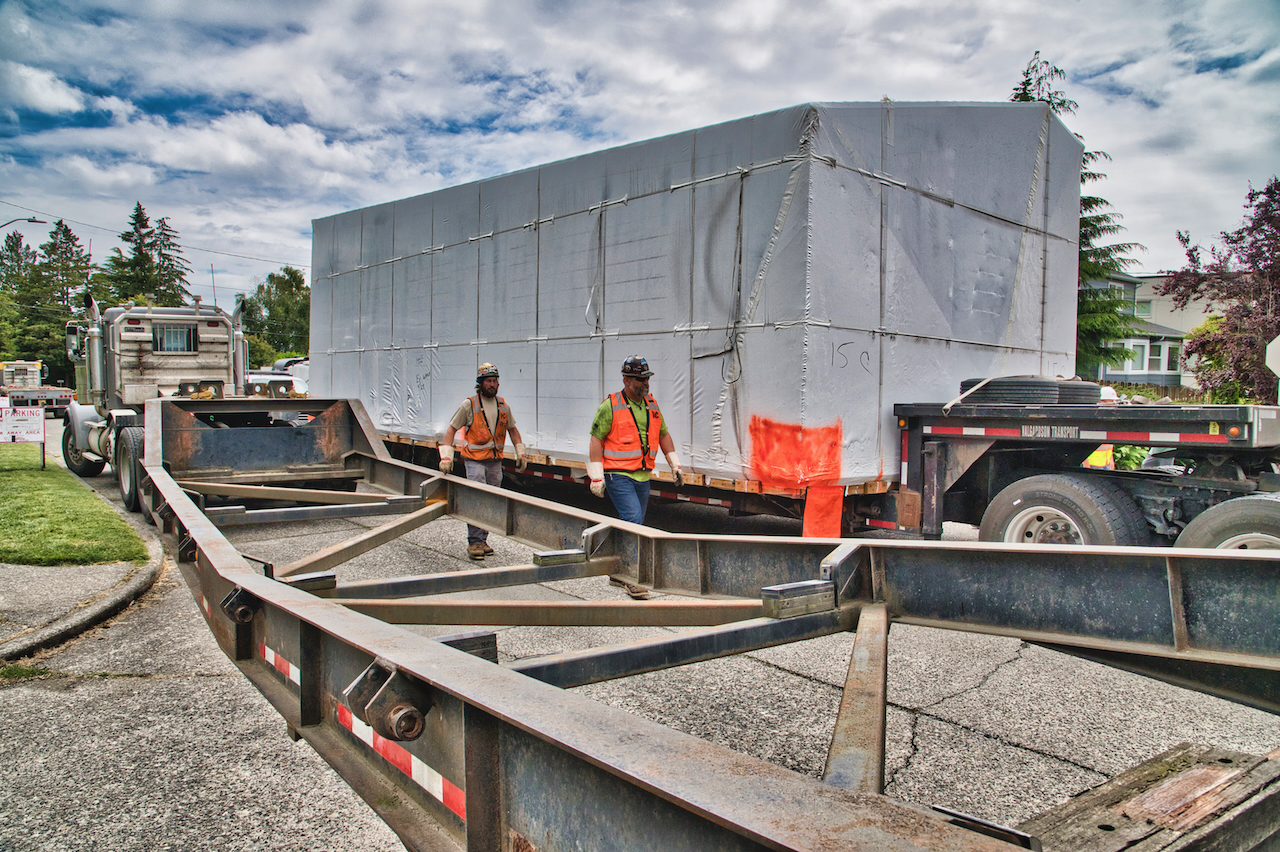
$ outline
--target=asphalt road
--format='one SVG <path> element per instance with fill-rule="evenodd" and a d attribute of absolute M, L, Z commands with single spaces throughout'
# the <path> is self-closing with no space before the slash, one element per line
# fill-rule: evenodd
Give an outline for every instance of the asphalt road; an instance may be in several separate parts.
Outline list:
<path fill-rule="evenodd" d="M 38 660 L 57 674 L 0 688 L 0 850 L 123 850 L 394 850 L 402 848 L 391 832 L 304 743 L 291 743 L 279 718 L 217 649 L 181 579 L 170 569 L 148 596 L 113 621 Z M 1280 746 L 1280 718 L 1011 640 L 897 625 L 891 629 L 886 794 L 921 805 L 939 804 L 1012 826 L 1184 740 L 1264 755 Z M 582 688 L 583 694 L 810 775 L 821 773 L 853 638 L 839 636 Z M 447 517 L 341 567 L 343 579 L 450 571 L 469 567 L 462 524 Z M 244 553 L 274 561 L 291 559 L 354 535 L 379 521 L 333 521 L 231 529 L 228 536 Z M 503 660 L 657 634 L 661 629 L 511 628 L 498 632 Z M 730 519 L 717 509 L 681 506 L 656 508 L 651 520 L 662 526 L 738 532 L 790 532 L 795 523 L 773 519 Z M 611 599 L 623 594 L 601 578 L 545 584 L 505 594 L 524 599 Z M 492 565 L 529 563 L 529 549 L 494 535 Z M 113 500 L 116 496 L 109 470 L 90 483 Z M 966 528 L 952 528 L 947 537 L 972 535 Z"/>

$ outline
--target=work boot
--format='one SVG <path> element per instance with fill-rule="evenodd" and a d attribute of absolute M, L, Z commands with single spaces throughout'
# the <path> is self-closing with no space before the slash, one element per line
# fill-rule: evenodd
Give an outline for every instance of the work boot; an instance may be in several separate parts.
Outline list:
<path fill-rule="evenodd" d="M 485 545 L 479 542 L 469 543 L 467 551 L 468 555 L 472 560 L 482 560 L 486 557 Z"/>
<path fill-rule="evenodd" d="M 487 542 L 482 542 L 483 551 L 486 556 L 494 553 L 494 549 L 488 545 Z"/>

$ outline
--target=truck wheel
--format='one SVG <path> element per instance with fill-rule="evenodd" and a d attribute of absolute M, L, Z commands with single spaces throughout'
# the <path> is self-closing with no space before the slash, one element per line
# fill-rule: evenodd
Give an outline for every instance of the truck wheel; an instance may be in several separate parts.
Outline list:
<path fill-rule="evenodd" d="M 1231 499 L 1210 508 L 1193 519 L 1176 539 L 1175 547 L 1226 549 L 1280 549 L 1280 495 L 1268 494 Z"/>
<path fill-rule="evenodd" d="M 980 528 L 980 539 L 984 541 L 1037 544 L 1111 545 L 1149 545 L 1151 536 L 1150 529 L 1141 511 L 1129 495 L 1119 486 L 1104 479 L 1070 474 L 1048 474 L 1028 477 L 1014 482 L 999 493 L 985 511 Z"/>
<path fill-rule="evenodd" d="M 99 475 L 105 466 L 105 461 L 96 461 L 88 459 L 75 445 L 74 436 L 74 430 L 69 422 L 64 429 L 62 441 L 62 456 L 67 469 L 81 477 L 91 477 Z"/>
<path fill-rule="evenodd" d="M 140 484 L 143 473 L 141 460 L 144 435 L 143 428 L 134 426 L 121 429 L 117 443 L 115 467 L 117 479 L 125 508 L 132 512 L 138 512 L 141 506 L 140 495 Z"/>

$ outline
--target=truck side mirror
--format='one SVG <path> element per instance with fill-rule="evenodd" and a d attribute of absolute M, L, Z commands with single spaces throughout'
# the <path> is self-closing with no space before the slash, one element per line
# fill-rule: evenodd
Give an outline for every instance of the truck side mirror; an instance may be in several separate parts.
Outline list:
<path fill-rule="evenodd" d="M 49 368 L 47 364 L 42 364 L 40 372 L 42 383 L 48 379 L 49 375 Z"/>
<path fill-rule="evenodd" d="M 73 322 L 66 324 L 65 333 L 65 345 L 68 358 L 73 362 L 78 362 L 83 359 L 82 350 L 82 344 L 84 329 L 78 326 Z"/>

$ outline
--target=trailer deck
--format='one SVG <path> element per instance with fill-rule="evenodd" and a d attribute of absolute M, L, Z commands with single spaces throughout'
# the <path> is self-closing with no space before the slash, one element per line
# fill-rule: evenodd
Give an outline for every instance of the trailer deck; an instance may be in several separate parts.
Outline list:
<path fill-rule="evenodd" d="M 285 719 L 292 734 L 310 742 L 413 849 L 768 848 L 996 849 L 1032 841 L 1015 830 L 996 840 L 963 818 L 920 809 L 883 796 L 886 641 L 891 622 L 1018 637 L 1280 713 L 1280 564 L 1266 553 L 1083 547 L 1039 548 L 956 543 L 714 536 L 666 534 L 391 459 L 358 403 L 334 399 L 289 402 L 314 418 L 309 426 L 222 428 L 241 410 L 268 402 L 148 400 L 143 510 L 161 525 L 217 642 Z M 592 702 L 565 688 L 843 631 L 856 632 L 855 649 L 822 782 Z M 360 582 L 341 582 L 336 569 L 345 561 L 446 513 L 529 545 L 536 550 L 532 565 Z M 497 665 L 492 632 L 424 638 L 397 624 L 471 625 L 540 624 L 694 626 L 672 636 Z M 282 566 L 250 562 L 225 540 L 217 526 L 371 511 L 398 516 L 364 535 Z M 677 598 L 549 605 L 521 600 L 458 600 L 443 593 L 603 574 Z M 1257 816 L 1280 804 L 1279 787 L 1268 781 L 1243 798 L 1210 810 L 1195 831 L 1239 805 Z M 359 480 L 362 492 L 308 486 Z M 239 507 L 206 505 L 219 499 L 243 499 Z"/>

